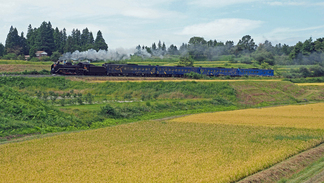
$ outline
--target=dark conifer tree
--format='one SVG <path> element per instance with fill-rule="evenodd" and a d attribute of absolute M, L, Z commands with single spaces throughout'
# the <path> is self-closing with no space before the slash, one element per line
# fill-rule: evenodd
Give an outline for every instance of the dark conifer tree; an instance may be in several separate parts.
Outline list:
<path fill-rule="evenodd" d="M 4 56 L 5 53 L 5 49 L 3 44 L 1 42 L 0 45 L 0 57 Z"/>
<path fill-rule="evenodd" d="M 153 51 L 157 50 L 157 47 L 155 43 L 152 44 L 152 49 Z"/>
<path fill-rule="evenodd" d="M 162 51 L 166 51 L 166 46 L 164 42 L 163 41 L 162 48 L 161 46 Z"/>
<path fill-rule="evenodd" d="M 65 54 L 67 52 L 72 52 L 76 50 L 73 50 L 74 43 L 73 42 L 73 37 L 72 36 L 68 36 L 67 39 L 64 49 Z"/>
<path fill-rule="evenodd" d="M 100 50 L 108 50 L 108 46 L 105 41 L 100 30 L 97 32 L 97 36 L 94 43 L 95 50 L 99 51 Z"/>
<path fill-rule="evenodd" d="M 62 36 L 60 31 L 59 31 L 58 27 L 56 27 L 53 34 L 55 47 L 55 51 L 59 51 L 60 52 L 61 43 L 62 39 L 61 36 Z"/>
<path fill-rule="evenodd" d="M 39 51 L 43 51 L 47 52 L 49 56 L 50 56 L 55 49 L 54 37 L 53 33 L 54 31 L 50 22 L 48 23 L 47 23 L 44 21 L 41 25 L 38 30 L 38 33 L 36 38 L 36 42 L 37 48 Z"/>
<path fill-rule="evenodd" d="M 67 40 L 67 38 L 66 29 L 64 28 L 61 32 L 61 42 L 60 49 L 60 53 L 64 53 L 64 48 L 66 44 Z"/>
<path fill-rule="evenodd" d="M 16 28 L 13 28 L 13 26 L 11 26 L 8 34 L 7 37 L 5 45 L 5 51 L 8 53 L 15 53 L 17 55 L 23 54 L 23 48 L 21 46 L 21 38 L 18 34 L 18 32 Z"/>
<path fill-rule="evenodd" d="M 27 55 L 29 54 L 29 50 L 27 46 L 27 41 L 25 37 L 24 38 L 24 34 L 22 31 L 20 38 L 20 43 L 21 51 L 20 55 Z"/>

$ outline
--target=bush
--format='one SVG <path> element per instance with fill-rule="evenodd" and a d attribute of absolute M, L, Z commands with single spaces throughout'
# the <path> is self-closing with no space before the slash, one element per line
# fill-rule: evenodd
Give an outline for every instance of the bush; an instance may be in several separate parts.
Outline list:
<path fill-rule="evenodd" d="M 30 60 L 30 61 L 35 62 L 39 62 L 40 60 L 36 57 L 32 57 Z"/>
<path fill-rule="evenodd" d="M 187 56 L 185 57 L 180 57 L 180 59 L 178 65 L 179 66 L 193 66 L 194 62 L 194 61 L 191 56 Z"/>
<path fill-rule="evenodd" d="M 198 79 L 204 78 L 204 75 L 193 72 L 189 72 L 191 73 L 187 73 L 183 76 L 187 78 Z"/>
<path fill-rule="evenodd" d="M 246 57 L 242 57 L 238 60 L 242 63 L 247 64 L 251 64 L 252 62 L 252 61 L 251 57 L 248 57 L 244 56 Z"/>
<path fill-rule="evenodd" d="M 39 60 L 42 61 L 51 61 L 51 58 L 48 56 L 43 56 L 45 57 L 40 57 Z"/>
<path fill-rule="evenodd" d="M 119 117 L 121 115 L 117 114 L 116 110 L 110 105 L 108 104 L 102 107 L 101 108 L 100 114 L 108 117 L 115 118 Z"/>
<path fill-rule="evenodd" d="M 17 55 L 14 53 L 9 53 L 5 55 L 2 57 L 2 59 L 7 60 L 17 60 Z"/>

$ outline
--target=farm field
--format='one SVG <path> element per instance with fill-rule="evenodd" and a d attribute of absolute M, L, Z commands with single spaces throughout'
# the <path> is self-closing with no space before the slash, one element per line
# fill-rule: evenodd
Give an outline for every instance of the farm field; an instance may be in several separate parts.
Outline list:
<path fill-rule="evenodd" d="M 0 73 L 6 73 L 17 72 L 32 71 L 36 70 L 35 71 L 49 70 L 50 66 L 48 65 L 39 65 L 23 64 L 13 64 L 8 65 L 0 64 Z"/>
<path fill-rule="evenodd" d="M 0 73 L 11 73 L 16 72 L 33 71 L 50 70 L 50 64 L 51 66 L 52 62 L 33 62 L 18 60 L 0 60 Z"/>
<path fill-rule="evenodd" d="M 323 117 L 324 103 L 318 103 L 320 104 L 296 105 L 291 105 L 279 107 L 275 107 L 250 109 L 231 111 L 222 112 L 216 113 L 209 113 L 197 114 L 175 119 L 170 121 L 177 122 L 182 122 L 207 123 L 218 124 L 241 125 L 261 126 L 282 127 L 304 128 L 307 129 L 324 129 L 324 124 Z"/>
<path fill-rule="evenodd" d="M 324 83 L 296 83 L 296 85 L 303 86 L 324 86 Z"/>
<path fill-rule="evenodd" d="M 121 125 L 100 129 L 62 135 L 17 143 L 0 145 L 0 174 L 5 176 L 0 176 L 0 182 L 28 182 L 32 181 L 41 182 L 76 182 L 80 181 L 99 182 L 230 182 L 239 180 L 251 174 L 271 166 L 293 155 L 317 145 L 323 142 L 324 132 L 323 117 L 324 103 L 316 104 L 256 109 L 199 114 L 168 120 L 146 121 Z M 273 120 L 265 120 L 269 117 Z"/>

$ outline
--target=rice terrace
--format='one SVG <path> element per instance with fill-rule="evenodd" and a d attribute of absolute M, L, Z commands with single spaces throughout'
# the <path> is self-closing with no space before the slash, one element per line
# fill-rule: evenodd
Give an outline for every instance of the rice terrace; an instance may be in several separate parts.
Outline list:
<path fill-rule="evenodd" d="M 42 22 L 39 27 L 28 26 L 26 34 L 11 26 L 4 45 L 0 42 L 0 183 L 23 182 L 151 182 L 282 183 L 324 183 L 324 38 L 319 37 L 322 26 L 310 22 L 322 14 L 313 14 L 318 9 L 322 13 L 323 3 L 276 2 L 243 1 L 237 6 L 236 1 L 206 1 L 202 7 L 200 1 L 129 1 L 99 2 L 95 0 L 91 3 L 71 3 L 61 2 L 53 3 L 45 1 L 41 3 L 27 2 L 0 4 L 0 8 L 8 10 L 3 15 L 7 25 L 17 19 L 11 12 L 19 12 L 25 23 L 30 16 L 24 16 L 23 11 L 38 12 L 38 17 L 57 17 L 55 23 L 73 26 L 88 26 L 82 30 L 73 28 L 71 36 L 66 28 L 52 27 L 52 22 Z M 109 47 L 104 38 L 104 34 L 99 28 L 109 33 Z M 280 6 L 280 13 L 273 13 L 263 16 L 265 12 L 270 12 Z M 225 18 L 212 20 L 213 15 L 217 12 Z M 97 34 L 93 34 L 87 27 L 96 29 Z M 79 11 L 69 11 L 70 4 Z M 250 31 L 253 35 L 236 35 Z M 294 11 L 283 11 L 289 5 Z M 301 27 L 300 22 L 307 22 L 307 27 Z M 5 26 L 0 26 L 0 38 Z M 276 39 L 272 44 L 266 37 Z M 315 35 L 307 40 L 304 35 Z M 13 11 L 13 7 L 20 7 L 19 11 Z M 161 37 L 167 40 L 152 41 Z M 180 12 L 176 6 L 185 7 Z M 180 39 L 190 39 L 181 44 Z M 278 20 L 284 20 L 278 28 Z M 127 46 L 118 48 L 118 43 Z M 255 33 L 266 28 L 266 32 Z M 293 16 L 297 11 L 301 16 Z M 87 8 L 78 8 L 86 4 Z M 256 14 L 262 11 L 262 17 Z M 232 37 L 239 40 L 227 40 Z M 279 43 L 287 40 L 291 43 Z M 165 28 L 166 24 L 174 26 Z M 281 15 L 286 12 L 289 16 Z"/>
<path fill-rule="evenodd" d="M 227 182 L 263 180 L 267 182 L 285 181 L 320 160 L 324 155 L 324 150 L 315 150 L 324 142 L 323 103 L 316 103 L 324 99 L 323 85 L 299 85 L 278 79 L 258 78 L 226 80 L 210 80 L 166 79 L 132 78 L 128 81 L 122 78 L 80 77 L 55 77 L 1 77 L 1 125 L 0 166 L 1 182 L 159 182 Z M 267 169 L 296 155 L 315 147 L 313 156 L 306 156 L 292 166 L 276 170 L 280 176 L 262 176 Z M 261 178 L 252 178 L 256 172 L 261 173 Z M 309 177 L 319 176 L 318 180 L 322 180 L 321 173 Z M 281 105 L 276 107 L 268 106 Z"/>
<path fill-rule="evenodd" d="M 323 121 L 324 115 L 323 111 L 324 105 L 320 104 L 288 106 L 260 109 L 249 109 L 237 111 L 223 112 L 194 115 L 169 120 L 147 121 L 76 133 L 67 134 L 17 143 L 5 144 L 0 147 L 1 166 L 0 171 L 2 175 L 1 182 L 50 182 L 54 181 L 63 182 L 77 182 L 81 181 L 94 182 L 232 182 L 275 164 L 297 153 L 323 143 L 324 130 Z M 275 111 L 280 111 L 273 124 L 263 120 L 265 116 L 271 117 Z M 227 116 L 233 116 L 229 120 Z M 219 119 L 224 117 L 225 121 Z"/>

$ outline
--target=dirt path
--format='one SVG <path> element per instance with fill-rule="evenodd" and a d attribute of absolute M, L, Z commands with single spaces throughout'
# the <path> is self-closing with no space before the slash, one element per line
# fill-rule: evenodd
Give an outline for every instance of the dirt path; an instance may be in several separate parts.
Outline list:
<path fill-rule="evenodd" d="M 241 183 L 258 183 L 260 182 L 265 183 L 269 183 L 276 182 L 286 177 L 290 177 L 294 174 L 299 172 L 316 161 L 323 157 L 324 157 L 324 143 L 319 146 L 301 153 L 290 158 L 269 168 L 248 177 L 238 182 Z M 307 177 L 307 179 L 302 182 L 308 181 L 310 183 L 316 182 L 320 182 L 324 181 L 324 172 L 322 171 L 318 171 L 318 172 L 314 174 L 310 177 Z"/>

